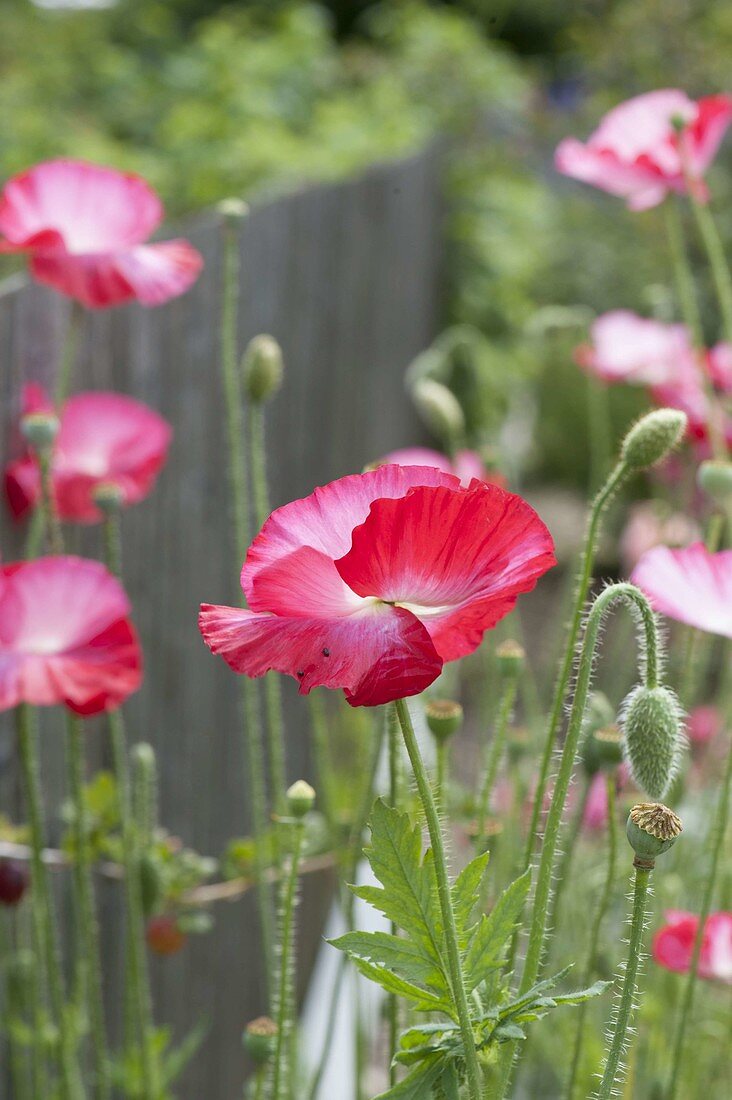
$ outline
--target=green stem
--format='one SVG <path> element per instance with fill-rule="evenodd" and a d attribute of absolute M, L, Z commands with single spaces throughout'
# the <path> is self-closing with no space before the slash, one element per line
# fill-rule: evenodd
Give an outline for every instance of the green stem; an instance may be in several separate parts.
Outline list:
<path fill-rule="evenodd" d="M 710 265 L 723 324 L 724 337 L 728 342 L 732 342 L 732 279 L 725 255 L 723 245 L 716 224 L 707 204 L 699 201 L 691 194 L 691 204 L 702 241 L 704 245 Z"/>
<path fill-rule="evenodd" d="M 443 815 L 447 814 L 447 808 L 445 800 L 447 777 L 449 769 L 449 745 L 447 741 L 441 740 L 437 740 L 435 744 L 435 800 L 439 813 Z"/>
<path fill-rule="evenodd" d="M 75 1063 L 74 1038 L 65 1004 L 64 985 L 58 936 L 54 917 L 51 891 L 46 867 L 43 860 L 44 824 L 36 728 L 28 704 L 20 704 L 16 710 L 17 735 L 25 797 L 28 809 L 31 845 L 31 899 L 34 949 L 37 960 L 44 959 L 52 1015 L 60 1036 L 59 1083 L 61 1100 L 78 1100 L 83 1095 Z"/>
<path fill-rule="evenodd" d="M 678 301 L 684 322 L 692 334 L 694 346 L 699 349 L 704 346 L 701 318 L 694 285 L 694 278 L 685 243 L 684 234 L 678 200 L 672 195 L 663 205 L 666 230 L 675 278 Z"/>
<path fill-rule="evenodd" d="M 74 830 L 75 852 L 73 875 L 76 898 L 76 910 L 80 923 L 79 936 L 83 959 L 83 983 L 91 1034 L 96 1093 L 100 1100 L 108 1100 L 110 1093 L 110 1068 L 107 1047 L 103 1000 L 99 932 L 94 895 L 85 793 L 84 729 L 82 720 L 69 712 L 67 719 L 67 745 L 69 790 L 75 810 L 75 826 Z"/>
<path fill-rule="evenodd" d="M 635 881 L 629 945 L 622 990 L 611 1042 L 597 1096 L 598 1100 L 607 1100 L 615 1094 L 622 1055 L 627 1046 L 630 1021 L 632 1016 L 637 988 L 637 979 L 641 960 L 642 944 L 646 915 L 646 901 L 651 868 L 635 865 Z"/>
<path fill-rule="evenodd" d="M 313 751 L 320 804 L 329 826 L 334 826 L 335 803 L 333 797 L 333 782 L 328 739 L 328 728 L 321 690 L 315 689 L 306 696 L 309 708 Z"/>
<path fill-rule="evenodd" d="M 586 961 L 582 976 L 580 988 L 585 988 L 590 985 L 596 969 L 598 949 L 602 925 L 611 899 L 616 870 L 617 856 L 616 783 L 615 775 L 609 774 L 606 778 L 608 806 L 608 836 L 607 867 L 603 890 L 597 907 L 589 941 Z M 576 1036 L 571 1067 L 566 1095 L 567 1100 L 574 1100 L 579 1070 L 582 1058 L 588 1001 L 579 1006 Z"/>
<path fill-rule="evenodd" d="M 291 1069 L 290 1062 L 290 1038 L 293 1026 L 293 981 L 294 931 L 298 872 L 305 824 L 299 820 L 289 825 L 293 832 L 293 847 L 283 885 L 279 972 L 276 1051 L 273 1069 L 272 1100 L 287 1100 Z"/>
<path fill-rule="evenodd" d="M 58 369 L 54 396 L 57 407 L 62 405 L 68 395 L 73 371 L 76 361 L 85 310 L 77 301 L 72 301 L 68 323 Z"/>
<path fill-rule="evenodd" d="M 561 898 L 570 876 L 572 862 L 582 826 L 589 796 L 591 784 L 590 776 L 582 775 L 582 791 L 574 812 L 566 842 L 564 845 L 555 879 L 556 883 L 550 911 L 550 922 L 553 927 L 559 927 L 559 921 Z"/>
<path fill-rule="evenodd" d="M 705 928 L 711 909 L 729 818 L 732 787 L 732 748 L 727 753 L 725 772 L 714 817 L 708 846 L 711 851 L 711 859 L 704 883 L 700 907 L 699 920 L 689 969 L 686 979 L 676 1025 L 673 1046 L 673 1060 L 670 1074 L 667 1100 L 675 1100 L 678 1093 L 687 1026 L 691 1018 Z"/>
<path fill-rule="evenodd" d="M 47 448 L 37 453 L 40 469 L 42 497 L 42 509 L 45 523 L 48 546 L 51 553 L 57 555 L 64 554 L 64 541 L 54 497 L 51 463 L 51 450 Z"/>
<path fill-rule="evenodd" d="M 493 737 L 487 754 L 485 772 L 480 791 L 478 805 L 477 838 L 479 851 L 482 851 L 485 838 L 485 828 L 491 797 L 505 749 L 508 725 L 517 693 L 517 679 L 512 676 L 505 684 L 501 699 Z"/>
<path fill-rule="evenodd" d="M 121 579 L 122 571 L 122 552 L 120 522 L 119 512 L 113 512 L 106 515 L 103 524 L 104 559 L 109 571 L 117 577 Z"/>
<path fill-rule="evenodd" d="M 458 1018 L 464 1051 L 469 1100 L 482 1100 L 481 1075 L 462 972 L 456 927 L 447 872 L 444 844 L 439 820 L 426 770 L 419 749 L 406 702 L 402 699 L 395 704 L 407 752 L 409 756 L 426 820 L 432 848 L 437 886 L 443 924 L 443 930 L 453 998 Z"/>
<path fill-rule="evenodd" d="M 35 960 L 26 966 L 13 933 L 19 913 L 12 909 L 4 914 L 0 914 L 3 936 L 1 965 L 4 979 L 4 1002 L 2 1014 L 3 1036 L 8 1055 L 9 1071 L 13 1100 L 39 1100 L 47 1094 L 48 1086 L 45 1076 L 45 1053 L 42 1033 L 44 1008 Z M 28 1027 L 27 1016 L 32 1016 L 34 1029 L 31 1044 L 27 1046 L 16 1039 L 16 1027 Z"/>
<path fill-rule="evenodd" d="M 399 718 L 395 704 L 389 704 L 386 709 L 386 720 L 388 728 L 389 768 L 389 803 L 394 808 L 398 808 L 400 800 L 401 778 L 401 764 L 399 750 Z M 390 1086 L 394 1087 L 397 1082 L 397 1068 L 394 1058 L 397 1050 L 399 1023 L 399 1014 L 397 996 L 392 992 L 387 999 L 388 1031 L 388 1061 Z M 390 931 L 393 936 L 397 936 L 399 931 L 395 921 L 390 921 Z M 441 799 L 441 787 L 438 779 L 438 787 L 440 791 L 439 799 Z M 438 799 L 438 806 L 442 803 Z"/>

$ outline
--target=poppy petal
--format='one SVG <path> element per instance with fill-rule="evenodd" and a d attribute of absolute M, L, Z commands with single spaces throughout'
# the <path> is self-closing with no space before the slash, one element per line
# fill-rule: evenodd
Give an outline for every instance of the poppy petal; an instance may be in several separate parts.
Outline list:
<path fill-rule="evenodd" d="M 688 547 L 674 550 L 661 546 L 653 548 L 642 556 L 632 573 L 631 580 L 643 590 L 656 610 L 676 620 L 710 633 L 732 638 L 732 550 L 710 553 L 703 543 L 695 543 Z"/>

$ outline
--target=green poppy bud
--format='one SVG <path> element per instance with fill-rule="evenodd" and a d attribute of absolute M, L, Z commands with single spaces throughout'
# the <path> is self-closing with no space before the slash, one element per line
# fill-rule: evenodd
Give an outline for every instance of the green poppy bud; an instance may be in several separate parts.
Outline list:
<path fill-rule="evenodd" d="M 40 452 L 48 450 L 54 443 L 60 427 L 59 419 L 55 414 L 47 412 L 28 413 L 21 418 L 20 425 L 21 433 L 33 449 Z"/>
<path fill-rule="evenodd" d="M 681 821 L 672 810 L 660 803 L 642 803 L 632 807 L 627 820 L 626 833 L 629 842 L 641 866 L 653 866 L 656 858 L 668 850 L 675 842 L 682 830 Z"/>
<path fill-rule="evenodd" d="M 621 459 L 630 468 L 636 470 L 644 470 L 657 464 L 670 454 L 682 439 L 687 427 L 687 417 L 681 410 L 667 408 L 662 408 L 649 413 L 636 422 L 627 433 L 621 448 Z"/>
<path fill-rule="evenodd" d="M 721 506 L 727 506 L 732 500 L 732 462 L 710 460 L 701 463 L 697 476 L 698 485 L 714 504 Z"/>
<path fill-rule="evenodd" d="M 100 510 L 106 515 L 113 515 L 117 513 L 121 507 L 124 501 L 124 493 L 120 486 L 113 482 L 103 482 L 96 486 L 92 494 L 94 502 Z"/>
<path fill-rule="evenodd" d="M 447 741 L 462 726 L 463 718 L 463 708 L 459 703 L 451 700 L 429 700 L 425 706 L 425 715 L 427 724 L 435 739 L 439 742 Z"/>
<path fill-rule="evenodd" d="M 284 371 L 282 352 L 279 343 L 270 335 L 264 334 L 253 337 L 243 356 L 242 367 L 245 389 L 251 401 L 257 403 L 266 401 L 276 394 L 281 387 Z"/>
<path fill-rule="evenodd" d="M 624 753 L 634 780 L 638 786 L 654 799 L 660 799 L 666 794 L 678 770 L 683 744 L 683 728 L 681 708 L 675 694 L 666 687 L 649 688 L 639 684 L 626 698 L 621 713 L 621 725 L 624 737 Z"/>
<path fill-rule="evenodd" d="M 255 1063 L 261 1065 L 269 1062 L 275 1053 L 278 1030 L 276 1023 L 270 1017 L 259 1017 L 247 1025 L 242 1036 L 243 1045 L 246 1051 Z"/>
<path fill-rule="evenodd" d="M 526 655 L 524 649 L 518 642 L 509 639 L 500 643 L 496 650 L 496 656 L 500 673 L 507 678 L 514 678 L 519 675 L 523 667 Z"/>
<path fill-rule="evenodd" d="M 220 216 L 229 224 L 235 224 L 246 218 L 249 214 L 250 210 L 249 206 L 244 200 L 234 197 L 230 197 L 220 201 L 216 208 Z"/>
<path fill-rule="evenodd" d="M 439 438 L 451 440 L 461 436 L 465 429 L 465 420 L 462 408 L 454 394 L 443 384 L 432 379 L 422 378 L 412 388 L 412 398 L 418 413 L 429 429 Z"/>
<path fill-rule="evenodd" d="M 314 806 L 316 795 L 314 790 L 305 780 L 298 780 L 287 790 L 286 795 L 288 811 L 291 816 L 298 818 L 304 817 Z"/>

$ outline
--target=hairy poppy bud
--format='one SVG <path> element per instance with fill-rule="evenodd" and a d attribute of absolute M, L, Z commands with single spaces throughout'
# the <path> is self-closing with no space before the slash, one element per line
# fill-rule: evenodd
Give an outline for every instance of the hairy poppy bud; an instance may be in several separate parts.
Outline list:
<path fill-rule="evenodd" d="M 687 428 L 687 417 L 681 410 L 668 408 L 661 408 L 645 415 L 632 426 L 622 443 L 621 452 L 621 460 L 631 469 L 642 470 L 655 465 L 668 456 L 681 440 Z"/>
<path fill-rule="evenodd" d="M 102 482 L 94 488 L 92 496 L 95 504 L 106 515 L 113 515 L 117 513 L 121 507 L 124 501 L 124 493 L 121 487 L 117 484 L 113 482 Z"/>
<path fill-rule="evenodd" d="M 636 859 L 643 864 L 652 866 L 657 856 L 667 851 L 675 842 L 682 830 L 681 821 L 672 810 L 660 803 L 642 803 L 632 807 L 627 820 L 626 833 L 628 840 L 636 855 Z"/>
<path fill-rule="evenodd" d="M 253 338 L 245 351 L 242 362 L 242 369 L 246 391 L 251 401 L 257 403 L 263 402 L 275 395 L 282 385 L 284 369 L 281 347 L 271 335 L 262 334 Z"/>
<path fill-rule="evenodd" d="M 516 678 L 522 670 L 526 655 L 524 649 L 520 644 L 513 640 L 508 639 L 499 644 L 496 650 L 496 655 L 500 672 L 505 677 Z"/>
<path fill-rule="evenodd" d="M 697 481 L 700 488 L 715 504 L 724 506 L 732 500 L 732 462 L 708 460 L 700 464 L 697 476 Z"/>
<path fill-rule="evenodd" d="M 667 792 L 678 769 L 683 741 L 683 725 L 680 705 L 674 693 L 666 687 L 649 688 L 639 684 L 626 698 L 621 713 L 621 724 L 624 736 L 624 752 L 634 780 L 640 788 L 656 799 L 662 798 Z"/>
<path fill-rule="evenodd" d="M 266 1064 L 274 1055 L 278 1030 L 276 1023 L 271 1018 L 262 1016 L 247 1024 L 242 1037 L 244 1048 L 255 1063 L 259 1064 Z"/>
<path fill-rule="evenodd" d="M 21 418 L 20 425 L 21 433 L 33 449 L 37 451 L 44 451 L 51 447 L 55 440 L 60 427 L 59 419 L 52 413 L 46 412 L 28 413 Z"/>
<path fill-rule="evenodd" d="M 425 706 L 425 718 L 430 731 L 438 742 L 445 742 L 456 732 L 460 729 L 463 721 L 463 708 L 458 702 L 450 700 L 429 700 Z"/>
<path fill-rule="evenodd" d="M 217 205 L 216 209 L 220 215 L 227 223 L 234 224 L 246 218 L 249 214 L 250 210 L 249 206 L 244 200 L 234 197 L 230 197 L 220 201 Z"/>
<path fill-rule="evenodd" d="M 304 780 L 297 780 L 286 792 L 288 811 L 293 817 L 302 818 L 313 808 L 315 801 L 316 794 L 313 788 Z"/>
<path fill-rule="evenodd" d="M 464 433 L 465 423 L 463 411 L 455 395 L 443 384 L 432 379 L 423 378 L 416 382 L 412 390 L 413 402 L 420 416 L 431 431 L 440 438 L 454 439 Z"/>

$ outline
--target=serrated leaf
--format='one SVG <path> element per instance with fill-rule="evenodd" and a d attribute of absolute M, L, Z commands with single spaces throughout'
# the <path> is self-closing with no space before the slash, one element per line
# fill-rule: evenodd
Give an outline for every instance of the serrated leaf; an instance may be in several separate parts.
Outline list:
<path fill-rule="evenodd" d="M 589 987 L 583 990 L 576 991 L 568 994 L 557 995 L 552 998 L 557 1005 L 573 1005 L 580 1004 L 590 999 L 600 995 L 607 989 L 612 986 L 612 982 L 599 980 Z"/>
<path fill-rule="evenodd" d="M 436 1095 L 441 1096 L 441 1100 L 460 1100 L 459 1091 L 460 1084 L 457 1069 L 453 1063 L 449 1063 L 445 1068 L 437 1082 L 435 1088 Z"/>
<path fill-rule="evenodd" d="M 526 1035 L 522 1028 L 514 1023 L 501 1024 L 495 1029 L 494 1036 L 500 1041 L 521 1040 L 525 1040 Z"/>
<path fill-rule="evenodd" d="M 357 932 L 348 933 L 337 939 L 329 941 L 336 948 L 343 951 L 353 959 L 359 958 L 387 968 L 406 981 L 418 985 L 448 1001 L 450 997 L 450 990 L 443 972 L 436 967 L 431 956 L 426 954 L 420 944 L 383 932 Z"/>
<path fill-rule="evenodd" d="M 430 1061 L 422 1064 L 417 1067 L 403 1080 L 385 1092 L 374 1098 L 374 1100 L 427 1100 L 428 1092 L 443 1073 L 444 1067 L 444 1061 L 440 1054 L 431 1055 Z"/>
<path fill-rule="evenodd" d="M 422 858 L 422 841 L 420 828 L 412 825 L 408 815 L 386 805 L 380 798 L 375 802 L 370 821 L 372 844 L 365 852 L 374 873 L 383 888 L 368 886 L 351 888 L 356 895 L 373 905 L 405 932 L 411 941 L 421 946 L 437 967 L 445 973 L 441 950 L 443 935 L 441 914 L 431 849 Z"/>
<path fill-rule="evenodd" d="M 471 921 L 476 906 L 480 898 L 480 890 L 490 856 L 490 852 L 485 852 L 474 859 L 460 872 L 451 889 L 452 902 L 461 950 L 467 947 L 470 929 L 478 922 Z"/>
<path fill-rule="evenodd" d="M 454 1017 L 454 1010 L 452 1004 L 446 999 L 403 979 L 385 967 L 372 963 L 365 959 L 357 956 L 352 956 L 353 963 L 362 974 L 382 987 L 388 992 L 407 998 L 418 1011 L 439 1012 Z"/>
<path fill-rule="evenodd" d="M 500 966 L 524 907 L 530 884 L 531 873 L 529 869 L 511 884 L 502 894 L 489 914 L 483 916 L 476 926 L 468 944 L 463 961 L 463 971 L 467 992 L 471 993 L 488 975 L 490 971 Z"/>

